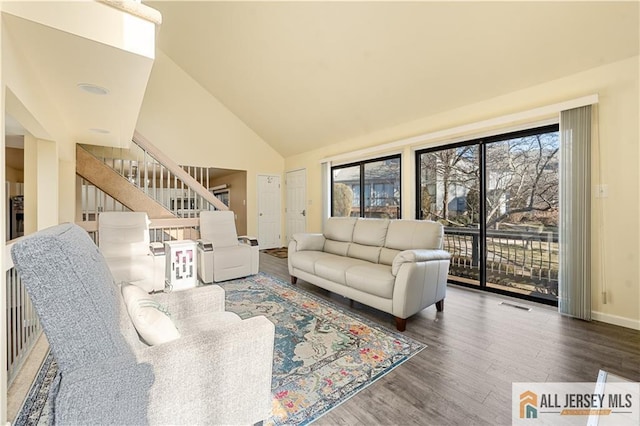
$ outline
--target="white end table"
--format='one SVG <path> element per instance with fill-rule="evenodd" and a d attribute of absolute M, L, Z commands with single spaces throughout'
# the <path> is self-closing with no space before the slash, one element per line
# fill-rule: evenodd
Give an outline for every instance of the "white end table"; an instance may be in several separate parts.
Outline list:
<path fill-rule="evenodd" d="M 177 291 L 197 287 L 197 265 L 196 242 L 191 240 L 178 240 L 164 242 L 166 268 L 165 266 L 165 291 Z"/>

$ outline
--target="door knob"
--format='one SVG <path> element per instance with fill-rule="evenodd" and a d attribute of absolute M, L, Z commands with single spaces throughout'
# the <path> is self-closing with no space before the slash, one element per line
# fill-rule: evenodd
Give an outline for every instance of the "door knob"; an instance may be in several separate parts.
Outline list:
<path fill-rule="evenodd" d="M 306 218 L 306 209 L 301 212 L 302 216 L 305 216 Z"/>

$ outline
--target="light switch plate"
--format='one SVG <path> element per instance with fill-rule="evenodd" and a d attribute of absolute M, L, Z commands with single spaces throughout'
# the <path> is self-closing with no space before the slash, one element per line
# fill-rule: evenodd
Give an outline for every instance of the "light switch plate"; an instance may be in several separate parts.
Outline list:
<path fill-rule="evenodd" d="M 595 186 L 595 197 L 598 198 L 607 198 L 608 196 L 608 185 L 604 184 L 600 184 Z"/>

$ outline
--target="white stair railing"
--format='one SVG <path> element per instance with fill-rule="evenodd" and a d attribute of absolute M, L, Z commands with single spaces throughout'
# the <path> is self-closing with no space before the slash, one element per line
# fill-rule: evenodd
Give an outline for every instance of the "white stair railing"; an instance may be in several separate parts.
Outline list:
<path fill-rule="evenodd" d="M 13 264 L 10 254 L 11 249 L 17 240 L 13 240 L 7 243 L 5 247 L 6 301 L 7 331 L 6 335 L 7 361 L 7 384 L 10 386 L 42 332 L 41 325 L 31 301 L 22 282 Z"/>
<path fill-rule="evenodd" d="M 227 206 L 209 191 L 210 168 L 178 165 L 156 148 L 147 140 L 137 133 L 129 149 L 88 145 L 82 145 L 83 148 L 124 177 L 179 218 L 197 218 L 201 210 L 228 210 Z"/>

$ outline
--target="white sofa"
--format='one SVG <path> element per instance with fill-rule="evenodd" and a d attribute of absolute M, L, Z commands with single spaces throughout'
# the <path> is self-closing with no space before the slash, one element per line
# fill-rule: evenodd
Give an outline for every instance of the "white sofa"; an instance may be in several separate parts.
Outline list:
<path fill-rule="evenodd" d="M 349 218 L 328 218 L 323 234 L 294 234 L 288 248 L 288 266 L 292 284 L 296 283 L 298 278 L 328 290 L 395 316 L 398 331 L 405 331 L 407 318 L 435 303 L 438 311 L 443 311 L 450 258 L 450 254 L 442 249 L 443 241 L 443 226 L 437 222 L 413 220 L 398 220 Z"/>

